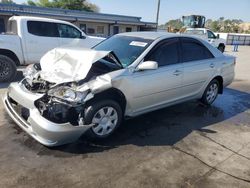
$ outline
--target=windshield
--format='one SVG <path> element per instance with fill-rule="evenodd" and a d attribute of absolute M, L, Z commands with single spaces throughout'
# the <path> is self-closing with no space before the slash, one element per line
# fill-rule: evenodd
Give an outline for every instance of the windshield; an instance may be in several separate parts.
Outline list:
<path fill-rule="evenodd" d="M 112 51 L 117 57 L 121 63 L 123 67 L 124 68 L 128 66 L 134 62 L 142 53 L 152 42 L 152 40 L 136 37 L 116 35 L 102 42 L 93 48 L 96 50 L 107 51 Z"/>

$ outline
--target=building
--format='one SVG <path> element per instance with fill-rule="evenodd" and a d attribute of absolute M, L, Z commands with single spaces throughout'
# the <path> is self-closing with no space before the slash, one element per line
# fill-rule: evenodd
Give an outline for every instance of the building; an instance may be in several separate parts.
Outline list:
<path fill-rule="evenodd" d="M 55 8 L 47 8 L 32 6 L 12 4 L 0 4 L 0 33 L 5 32 L 6 27 L 8 19 L 13 15 L 28 16 L 48 17 L 49 18 L 58 19 L 70 22 L 74 24 L 83 30 L 86 34 L 91 35 L 105 37 L 111 36 L 115 34 L 123 32 L 140 31 L 151 31 L 156 29 L 156 23 L 149 22 L 145 22 L 141 21 L 141 17 L 128 16 L 111 14 L 96 13 L 83 11 L 70 10 Z"/>

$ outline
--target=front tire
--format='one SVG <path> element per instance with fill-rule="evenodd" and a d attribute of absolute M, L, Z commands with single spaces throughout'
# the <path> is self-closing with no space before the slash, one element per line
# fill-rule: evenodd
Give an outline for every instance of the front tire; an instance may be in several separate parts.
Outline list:
<path fill-rule="evenodd" d="M 0 82 L 5 82 L 12 81 L 15 77 L 17 72 L 16 67 L 16 65 L 14 61 L 8 57 L 4 55 L 0 55 Z"/>
<path fill-rule="evenodd" d="M 89 124 L 93 123 L 94 125 L 89 130 L 87 135 L 91 138 L 96 139 L 103 139 L 109 137 L 119 126 L 121 124 L 123 115 L 122 114 L 122 110 L 120 106 L 116 101 L 112 100 L 103 100 L 95 102 L 94 101 L 86 107 L 84 114 L 84 123 Z"/>
<path fill-rule="evenodd" d="M 218 81 L 215 79 L 211 81 L 208 85 L 202 97 L 201 102 L 206 105 L 210 105 L 214 102 L 218 95 L 219 91 L 219 86 L 220 86 Z"/>

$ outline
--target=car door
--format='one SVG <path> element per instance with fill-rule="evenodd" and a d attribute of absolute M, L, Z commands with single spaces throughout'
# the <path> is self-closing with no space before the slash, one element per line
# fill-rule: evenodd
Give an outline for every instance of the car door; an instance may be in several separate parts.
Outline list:
<path fill-rule="evenodd" d="M 152 49 L 149 53 L 144 59 L 144 61 L 156 61 L 158 64 L 158 69 L 154 70 L 150 70 L 138 71 L 134 72 L 132 76 L 132 83 L 131 83 L 133 95 L 133 102 L 131 103 L 134 113 L 138 113 L 152 110 L 166 104 L 167 103 L 175 101 L 179 99 L 181 95 L 182 75 L 182 64 L 180 64 L 179 51 L 179 38 L 171 38 L 173 39 L 168 39 L 161 42 Z"/>
<path fill-rule="evenodd" d="M 210 51 L 199 41 L 195 39 L 182 37 L 181 40 L 181 54 L 183 66 L 183 88 L 182 92 L 184 95 L 184 97 L 189 97 L 194 96 L 199 93 L 204 86 L 212 77 L 215 73 L 216 64 L 214 61 L 214 57 Z"/>
<path fill-rule="evenodd" d="M 56 23 L 40 21 L 27 21 L 27 29 L 25 26 L 24 31 L 25 36 L 23 40 L 25 41 L 25 47 L 26 51 L 25 52 L 27 59 L 28 63 L 34 63 L 39 62 L 41 58 L 45 53 L 54 48 L 59 46 L 58 30 L 57 29 Z"/>

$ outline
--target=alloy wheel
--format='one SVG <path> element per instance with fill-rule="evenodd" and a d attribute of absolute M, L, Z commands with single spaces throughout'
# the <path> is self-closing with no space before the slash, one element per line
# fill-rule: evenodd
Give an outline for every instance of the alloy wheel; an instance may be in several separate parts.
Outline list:
<path fill-rule="evenodd" d="M 103 107 L 97 111 L 93 117 L 92 122 L 94 125 L 92 128 L 93 131 L 96 135 L 101 136 L 105 136 L 109 134 L 116 128 L 118 120 L 118 115 L 116 109 L 110 106 L 105 106 L 107 107 Z"/>
<path fill-rule="evenodd" d="M 206 94 L 206 98 L 209 104 L 210 103 L 211 104 L 216 98 L 218 94 L 218 87 L 217 83 L 214 83 L 210 85 L 209 89 L 208 89 Z"/>

